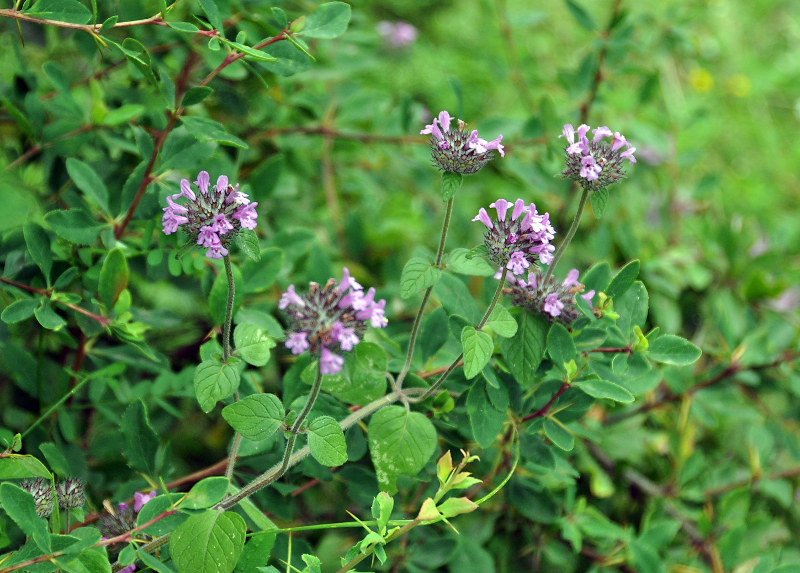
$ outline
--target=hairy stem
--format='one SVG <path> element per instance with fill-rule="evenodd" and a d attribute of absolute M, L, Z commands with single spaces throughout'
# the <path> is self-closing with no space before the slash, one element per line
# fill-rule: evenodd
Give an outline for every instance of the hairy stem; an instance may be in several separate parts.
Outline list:
<path fill-rule="evenodd" d="M 567 235 L 561 243 L 555 253 L 553 260 L 550 264 L 542 282 L 542 284 L 547 284 L 548 279 L 552 276 L 553 270 L 576 233 L 584 209 L 589 195 L 589 190 L 583 188 L 577 211 Z"/>
<path fill-rule="evenodd" d="M 403 368 L 397 378 L 396 385 L 398 390 L 402 389 L 402 384 L 409 370 L 413 355 L 415 345 L 425 308 L 432 292 L 434 286 L 430 286 L 424 293 L 423 299 L 413 324 L 406 359 Z M 441 262 L 443 258 L 444 250 L 452 213 L 455 196 L 455 193 L 448 201 L 441 234 L 440 241 L 435 263 L 436 268 L 441 267 Z"/>
<path fill-rule="evenodd" d="M 230 357 L 231 351 L 230 338 L 230 334 L 235 293 L 235 284 L 232 272 L 232 268 L 229 255 L 225 255 L 223 259 L 228 287 L 228 293 L 225 319 L 223 325 L 223 338 L 222 342 L 223 350 L 223 362 L 227 362 Z"/>
<path fill-rule="evenodd" d="M 458 365 L 463 357 L 463 353 L 460 353 L 447 369 L 426 392 L 419 397 L 410 401 L 415 403 L 423 401 L 435 392 Z M 502 293 L 508 269 L 504 267 L 496 290 L 492 300 L 489 305 L 484 315 L 475 328 L 479 330 L 486 324 Z"/>

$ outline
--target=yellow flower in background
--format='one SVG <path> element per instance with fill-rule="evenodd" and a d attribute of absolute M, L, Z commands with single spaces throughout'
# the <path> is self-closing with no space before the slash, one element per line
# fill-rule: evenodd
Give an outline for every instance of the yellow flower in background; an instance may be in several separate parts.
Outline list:
<path fill-rule="evenodd" d="M 711 90 L 714 84 L 714 79 L 710 72 L 704 68 L 695 68 L 689 72 L 689 82 L 693 90 L 699 93 L 705 93 Z"/>
<path fill-rule="evenodd" d="M 748 77 L 742 74 L 735 74 L 728 78 L 726 84 L 727 90 L 735 97 L 742 98 L 747 97 L 750 93 L 752 85 Z"/>

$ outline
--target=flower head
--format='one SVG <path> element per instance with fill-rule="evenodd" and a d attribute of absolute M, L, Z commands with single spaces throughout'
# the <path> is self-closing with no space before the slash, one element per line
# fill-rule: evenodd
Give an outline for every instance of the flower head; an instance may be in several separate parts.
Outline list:
<path fill-rule="evenodd" d="M 630 164 L 636 163 L 636 159 L 633 154 L 636 149 L 618 132 L 613 132 L 605 125 L 592 130 L 589 125 L 583 124 L 577 130 L 577 141 L 575 128 L 570 124 L 565 124 L 561 135 L 568 145 L 565 150 L 566 158 L 566 166 L 562 175 L 579 183 L 584 189 L 596 190 L 617 182 L 625 176 L 623 169 L 623 160 L 628 160 Z M 591 129 L 591 140 L 587 135 Z"/>
<path fill-rule="evenodd" d="M 341 282 L 331 278 L 324 286 L 311 282 L 308 294 L 302 296 L 295 291 L 294 285 L 290 285 L 279 301 L 278 307 L 287 313 L 290 333 L 285 345 L 292 353 L 298 355 L 308 350 L 320 359 L 320 369 L 323 374 L 337 374 L 341 369 L 345 360 L 339 353 L 352 351 L 369 325 L 378 329 L 386 326 L 387 320 L 384 314 L 385 300 L 375 301 L 375 289 L 371 288 L 365 293 L 362 286 L 350 276 L 349 270 L 345 266 Z"/>
<path fill-rule="evenodd" d="M 458 128 L 452 129 L 453 120 L 447 111 L 443 111 L 430 123 L 419 134 L 430 134 L 432 155 L 434 163 L 440 170 L 463 174 L 471 174 L 477 172 L 494 157 L 493 150 L 497 151 L 504 158 L 504 147 L 501 143 L 503 136 L 499 135 L 496 139 L 489 141 L 479 137 L 477 130 L 465 131 L 466 123 L 459 119 L 455 121 Z"/>
<path fill-rule="evenodd" d="M 214 186 L 210 186 L 210 175 L 205 171 L 201 171 L 194 183 L 199 192 L 192 191 L 190 182 L 183 178 L 180 183 L 181 192 L 167 197 L 167 207 L 163 208 L 162 223 L 164 233 L 168 235 L 175 232 L 180 226 L 189 235 L 190 240 L 207 249 L 206 256 L 213 259 L 220 259 L 228 254 L 228 248 L 234 238 L 242 228 L 255 229 L 257 215 L 255 208 L 259 203 L 251 203 L 247 195 L 238 191 L 238 185 L 234 186 L 230 185 L 227 176 L 221 175 Z M 175 202 L 179 198 L 187 199 L 185 205 Z"/>
<path fill-rule="evenodd" d="M 76 478 L 69 478 L 56 484 L 56 491 L 58 503 L 60 508 L 73 509 L 81 508 L 85 503 L 85 483 L 82 479 Z"/>
<path fill-rule="evenodd" d="M 21 482 L 20 486 L 27 491 L 33 496 L 37 515 L 45 518 L 49 517 L 55 507 L 56 497 L 53 492 L 51 482 L 41 477 L 26 479 Z"/>
<path fill-rule="evenodd" d="M 417 28 L 405 21 L 399 20 L 394 22 L 384 21 L 377 22 L 377 31 L 389 48 L 397 49 L 405 47 L 414 43 L 418 35 Z"/>
<path fill-rule="evenodd" d="M 522 199 L 518 199 L 513 204 L 502 198 L 489 205 L 498 213 L 494 222 L 485 209 L 481 208 L 478 214 L 473 220 L 483 223 L 487 229 L 484 236 L 484 241 L 489 253 L 489 258 L 494 265 L 507 268 L 515 275 L 520 275 L 537 260 L 543 264 L 548 264 L 552 261 L 554 248 L 551 242 L 556 232 L 549 221 L 549 213 L 539 214 L 534 204 L 526 205 Z M 513 206 L 509 217 L 509 209 Z"/>
<path fill-rule="evenodd" d="M 572 269 L 564 280 L 560 281 L 551 275 L 545 283 L 543 274 L 537 270 L 532 271 L 528 274 L 527 281 L 520 278 L 508 277 L 509 287 L 503 290 L 512 300 L 514 305 L 545 317 L 551 322 L 559 322 L 568 325 L 582 315 L 575 302 L 575 295 L 578 294 L 591 305 L 594 294 L 594 289 L 584 293 L 584 286 L 577 280 L 579 275 L 577 269 Z"/>

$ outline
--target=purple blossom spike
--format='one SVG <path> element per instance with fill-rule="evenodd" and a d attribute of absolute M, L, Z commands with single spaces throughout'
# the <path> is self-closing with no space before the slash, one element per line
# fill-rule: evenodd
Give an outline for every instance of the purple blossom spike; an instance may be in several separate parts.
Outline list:
<path fill-rule="evenodd" d="M 531 264 L 538 262 L 549 265 L 555 247 L 551 244 L 556 232 L 549 221 L 549 213 L 539 214 L 534 203 L 527 206 L 521 198 L 515 202 L 511 218 L 506 217 L 508 209 L 512 203 L 502 198 L 489 205 L 497 210 L 497 220 L 493 221 L 483 207 L 473 221 L 481 221 L 487 228 L 483 238 L 488 251 L 490 261 L 498 267 L 505 267 L 515 275 L 522 274 Z"/>
<path fill-rule="evenodd" d="M 637 160 L 633 155 L 635 148 L 618 132 L 613 132 L 606 126 L 601 126 L 592 130 L 593 136 L 591 140 L 586 137 L 591 127 L 583 123 L 577 130 L 577 141 L 575 138 L 576 132 L 571 124 L 565 124 L 559 137 L 564 137 L 568 144 L 565 150 L 566 160 L 566 167 L 562 175 L 579 183 L 584 189 L 592 191 L 600 189 L 617 182 L 625 176 L 623 169 L 623 160 L 627 159 L 631 165 Z"/>
<path fill-rule="evenodd" d="M 461 119 L 456 120 L 456 126 L 453 125 L 453 119 L 447 111 L 443 111 L 419 132 L 432 136 L 430 141 L 433 161 L 438 168 L 444 171 L 463 174 L 470 174 L 475 173 L 485 166 L 494 156 L 492 152 L 497 151 L 503 158 L 505 153 L 504 147 L 501 143 L 503 136 L 499 135 L 496 139 L 488 141 L 478 136 L 478 130 L 466 131 L 466 124 Z"/>
<path fill-rule="evenodd" d="M 196 193 L 192 190 L 191 185 L 185 178 L 180 181 L 181 192 L 167 197 L 167 207 L 163 209 L 162 222 L 164 233 L 168 235 L 175 232 L 181 226 L 191 241 L 207 249 L 206 256 L 213 259 L 221 259 L 229 253 L 228 248 L 236 235 L 243 229 L 255 229 L 257 214 L 255 208 L 259 203 L 251 203 L 247 195 L 238 191 L 239 186 L 230 185 L 227 175 L 219 175 L 215 186 L 211 186 L 209 173 L 201 170 L 194 184 L 200 192 Z M 177 203 L 173 200 L 182 198 L 188 201 L 184 204 Z"/>
<path fill-rule="evenodd" d="M 571 269 L 562 282 L 551 275 L 545 283 L 544 278 L 545 273 L 535 269 L 528 273 L 527 281 L 517 277 L 509 277 L 509 286 L 503 291 L 510 298 L 515 306 L 544 317 L 551 322 L 559 322 L 565 325 L 569 325 L 582 315 L 575 301 L 575 297 L 578 293 L 591 307 L 595 290 L 583 293 L 585 286 L 578 281 L 579 274 L 577 269 Z"/>
<path fill-rule="evenodd" d="M 330 278 L 324 286 L 312 282 L 306 295 L 300 296 L 291 284 L 281 298 L 277 306 L 286 312 L 289 324 L 289 336 L 285 346 L 294 354 L 301 354 L 307 350 L 320 359 L 320 369 L 323 374 L 336 374 L 341 370 L 344 360 L 340 353 L 350 352 L 360 341 L 369 324 L 376 328 L 386 327 L 388 321 L 384 315 L 386 300 L 375 301 L 376 290 L 371 286 L 365 293 L 362 286 L 351 276 L 349 271 L 345 266 L 341 282 Z"/>

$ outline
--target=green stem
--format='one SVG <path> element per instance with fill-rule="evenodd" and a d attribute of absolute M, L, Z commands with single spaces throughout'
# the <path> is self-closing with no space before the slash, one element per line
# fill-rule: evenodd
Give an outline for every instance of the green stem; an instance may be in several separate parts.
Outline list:
<path fill-rule="evenodd" d="M 547 284 L 547 282 L 552 275 L 556 265 L 577 231 L 581 217 L 589 195 L 590 191 L 584 187 L 577 210 L 577 211 L 567 235 L 559 246 L 554 255 L 554 259 L 550 264 L 542 282 L 542 285 Z"/>
<path fill-rule="evenodd" d="M 57 409 L 71 396 L 77 393 L 90 379 L 88 376 L 75 385 L 74 387 L 65 394 L 55 403 L 49 408 L 30 426 L 21 434 L 21 438 L 24 438 L 44 420 L 46 419 Z"/>
<path fill-rule="evenodd" d="M 228 286 L 228 294 L 225 320 L 223 326 L 223 362 L 227 362 L 231 353 L 230 334 L 235 293 L 235 283 L 233 278 L 232 269 L 229 256 L 225 255 L 223 259 Z"/>
<path fill-rule="evenodd" d="M 416 316 L 413 324 L 406 359 L 402 371 L 397 377 L 396 386 L 397 390 L 401 390 L 404 379 L 408 373 L 413 356 L 416 341 L 424 312 L 433 289 L 433 285 L 426 289 L 422 302 Z M 441 234 L 440 241 L 435 263 L 436 268 L 440 268 L 443 257 L 444 250 L 452 213 L 455 196 L 455 193 L 448 201 Z"/>
<path fill-rule="evenodd" d="M 463 357 L 462 352 L 450 365 L 446 371 L 438 378 L 434 384 L 430 387 L 419 397 L 410 401 L 415 403 L 423 401 L 434 393 L 441 385 L 445 380 L 456 368 Z M 480 330 L 487 322 L 502 293 L 508 269 L 504 267 L 496 290 L 492 300 L 483 317 L 476 326 L 476 330 Z"/>
<path fill-rule="evenodd" d="M 402 536 L 422 522 L 419 518 L 416 518 L 386 538 L 386 544 Z M 374 546 L 366 553 L 360 553 L 336 572 L 338 573 L 344 573 L 351 570 L 373 552 Z"/>

